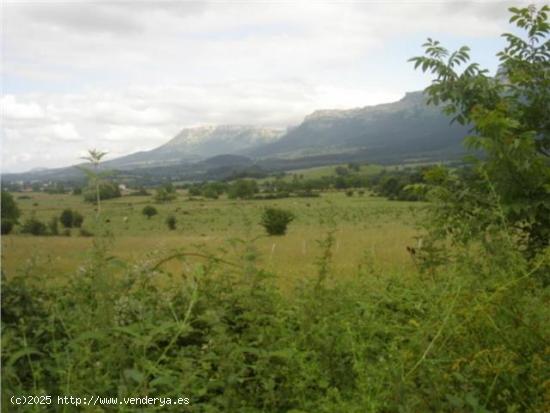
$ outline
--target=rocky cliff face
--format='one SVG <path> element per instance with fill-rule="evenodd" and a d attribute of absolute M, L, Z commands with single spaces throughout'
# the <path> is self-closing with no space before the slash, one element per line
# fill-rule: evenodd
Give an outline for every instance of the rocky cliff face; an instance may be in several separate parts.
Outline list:
<path fill-rule="evenodd" d="M 396 102 L 347 110 L 320 110 L 308 115 L 300 125 L 290 130 L 278 140 L 251 151 L 250 155 L 262 157 L 315 155 L 316 154 L 346 152 L 354 150 L 363 150 L 374 155 L 386 156 L 395 153 L 410 153 L 412 157 L 424 153 L 455 153 L 461 150 L 461 141 L 467 133 L 467 128 L 450 124 L 450 119 L 443 115 L 438 107 L 427 106 L 422 92 L 406 93 L 404 98 Z"/>

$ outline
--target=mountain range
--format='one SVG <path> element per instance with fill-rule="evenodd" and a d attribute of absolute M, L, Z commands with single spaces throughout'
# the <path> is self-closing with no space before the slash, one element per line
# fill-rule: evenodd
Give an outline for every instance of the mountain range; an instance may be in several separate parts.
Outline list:
<path fill-rule="evenodd" d="M 255 167 L 266 170 L 282 170 L 353 161 L 364 161 L 382 163 L 412 162 L 456 159 L 463 153 L 462 140 L 469 133 L 466 127 L 451 123 L 449 118 L 441 113 L 441 108 L 427 105 L 423 92 L 410 92 L 396 102 L 345 110 L 318 110 L 309 115 L 298 125 L 286 129 L 243 125 L 226 125 L 185 128 L 165 144 L 152 150 L 139 152 L 104 162 L 102 168 L 115 170 L 127 175 L 150 175 L 171 177 L 175 175 L 182 179 L 202 179 L 206 176 L 212 177 L 208 170 L 230 167 L 234 169 Z M 83 174 L 77 167 L 69 167 L 16 174 L 4 174 L 1 179 L 7 182 L 14 181 L 67 180 L 76 179 Z"/>

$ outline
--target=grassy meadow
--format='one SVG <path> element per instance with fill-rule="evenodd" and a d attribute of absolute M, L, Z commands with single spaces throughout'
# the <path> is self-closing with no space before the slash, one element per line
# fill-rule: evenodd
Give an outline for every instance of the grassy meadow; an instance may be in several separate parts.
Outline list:
<path fill-rule="evenodd" d="M 549 399 L 547 357 L 548 289 L 542 288 L 547 257 L 529 263 L 509 245 L 508 228 L 497 228 L 489 249 L 478 243 L 451 248 L 448 242 L 435 249 L 428 241 L 419 249 L 420 224 L 437 216 L 428 202 L 391 201 L 367 191 L 324 190 L 319 197 L 295 197 L 265 200 L 192 197 L 180 188 L 174 201 L 158 203 L 153 195 L 128 195 L 102 202 L 100 215 L 81 195 L 22 192 L 13 194 L 21 213 L 21 224 L 33 217 L 48 224 L 66 208 L 82 213 L 84 236 L 79 228 L 64 229 L 59 222 L 59 235 L 35 236 L 21 233 L 21 227 L 2 237 L 2 405 L 12 407 L 11 395 L 63 396 L 100 397 L 101 405 L 18 405 L 14 411 L 29 412 L 142 412 L 261 413 L 468 412 L 543 412 Z M 287 210 L 295 216 L 284 236 L 268 236 L 260 223 L 263 211 L 270 206 Z M 168 399 L 187 398 L 189 406 L 158 405 L 132 406 L 120 401 L 144 396 Z M 316 168 L 292 173 L 309 178 L 325 177 L 334 168 Z M 141 211 L 150 204 L 159 212 L 148 219 Z M 176 217 L 176 228 L 171 230 L 165 221 L 171 216 Z M 421 254 L 411 256 L 406 247 L 415 247 Z M 368 167 L 360 173 L 376 173 L 378 167 Z"/>
<path fill-rule="evenodd" d="M 391 201 L 367 194 L 348 197 L 344 191 L 325 192 L 318 198 L 291 198 L 271 200 L 192 199 L 181 190 L 176 200 L 166 203 L 156 203 L 152 196 L 127 196 L 102 202 L 100 219 L 101 229 L 97 229 L 95 206 L 82 200 L 82 196 L 65 194 L 27 193 L 15 199 L 22 212 L 21 221 L 33 216 L 46 223 L 67 208 L 79 211 L 84 217 L 83 228 L 93 233 L 106 230 L 112 235 L 110 251 L 116 257 L 131 261 L 161 256 L 177 249 L 188 251 L 207 249 L 210 253 L 232 259 L 234 240 L 253 240 L 264 268 L 276 273 L 282 285 L 287 285 L 300 278 L 316 272 L 315 259 L 322 253 L 319 243 L 330 231 L 334 231 L 333 271 L 343 277 L 356 270 L 367 260 L 374 260 L 383 267 L 407 270 L 415 265 L 405 247 L 416 244 L 415 216 L 421 209 L 422 203 Z M 94 238 L 80 236 L 78 228 L 72 228 L 70 236 L 35 236 L 23 234 L 10 234 L 2 238 L 3 267 L 8 275 L 22 270 L 33 263 L 47 262 L 53 274 L 75 271 L 85 258 Z M 259 224 L 262 211 L 271 205 L 292 211 L 296 218 L 289 226 L 287 234 L 283 236 L 268 236 Z M 159 213 L 149 219 L 141 213 L 145 205 L 153 205 Z M 177 218 L 176 230 L 169 230 L 165 221 L 170 214 Z"/>

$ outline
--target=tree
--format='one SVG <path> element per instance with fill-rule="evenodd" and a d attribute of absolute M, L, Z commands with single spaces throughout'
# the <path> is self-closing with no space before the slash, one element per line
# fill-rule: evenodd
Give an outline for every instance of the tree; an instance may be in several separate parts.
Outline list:
<path fill-rule="evenodd" d="M 73 211 L 70 209 L 66 209 L 64 210 L 63 210 L 59 218 L 59 220 L 63 226 L 63 227 L 68 228 L 72 228 L 73 224 Z"/>
<path fill-rule="evenodd" d="M 114 182 L 103 181 L 98 184 L 99 192 L 99 196 L 101 200 L 105 200 L 120 197 L 121 193 L 118 184 Z M 97 204 L 97 188 L 95 187 L 84 192 L 84 201 Z"/>
<path fill-rule="evenodd" d="M 288 224 L 294 220 L 294 215 L 289 211 L 283 209 L 275 208 L 267 208 L 262 215 L 261 224 L 266 230 L 269 235 L 284 235 L 286 232 Z"/>
<path fill-rule="evenodd" d="M 246 199 L 253 198 L 254 194 L 258 192 L 258 187 L 256 181 L 250 180 L 240 179 L 233 183 L 229 188 L 228 193 L 228 197 L 231 199 L 239 198 L 242 199 Z"/>
<path fill-rule="evenodd" d="M 150 218 L 158 213 L 157 209 L 152 206 L 148 205 L 143 208 L 142 213 L 143 215 L 147 216 L 148 219 L 151 219 Z"/>
<path fill-rule="evenodd" d="M 171 183 L 168 184 L 161 187 L 156 190 L 155 199 L 158 202 L 168 202 L 174 200 L 176 197 L 176 193 L 174 188 Z"/>
<path fill-rule="evenodd" d="M 546 5 L 539 9 L 534 6 L 509 9 L 512 14 L 510 21 L 526 32 L 525 40 L 511 33 L 502 34 L 508 44 L 498 55 L 501 64 L 497 75 L 492 77 L 476 63 L 470 63 L 469 48 L 465 46 L 452 53 L 430 38 L 424 45 L 425 55 L 409 59 L 419 68 L 436 76 L 427 90 L 428 103 L 444 105 L 444 112 L 454 116 L 453 120 L 465 125 L 471 125 L 473 134 L 465 140 L 468 148 L 484 151 L 484 157 L 472 160 L 472 172 L 461 175 L 450 172 L 432 188 L 432 194 L 438 202 L 437 215 L 443 233 L 463 242 L 475 235 L 483 237 L 487 230 L 499 224 L 507 226 L 514 234 L 513 239 L 529 258 L 549 244 L 550 234 L 550 115 L 550 48 L 548 14 L 550 7 Z M 455 224 L 459 218 L 464 230 L 457 232 Z M 499 213 L 487 214 L 492 205 Z"/>
<path fill-rule="evenodd" d="M 18 220 L 20 216 L 20 211 L 12 195 L 9 192 L 1 190 L 1 195 L 1 234 L 6 234 L 10 233 L 14 225 L 18 223 Z"/>
<path fill-rule="evenodd" d="M 78 228 L 82 225 L 84 218 L 79 212 L 70 209 L 66 209 L 62 211 L 59 220 L 65 228 L 71 228 L 73 227 Z"/>

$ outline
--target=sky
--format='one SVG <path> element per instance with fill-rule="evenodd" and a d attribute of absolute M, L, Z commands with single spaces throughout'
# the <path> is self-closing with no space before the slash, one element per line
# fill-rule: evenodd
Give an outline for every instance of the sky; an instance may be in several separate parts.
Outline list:
<path fill-rule="evenodd" d="M 423 54 L 421 44 L 429 37 L 440 40 L 449 50 L 468 44 L 472 49 L 471 58 L 494 73 L 499 63 L 495 55 L 505 44 L 500 34 L 509 30 L 507 7 L 529 3 L 521 1 L 406 1 L 142 1 L 138 0 L 88 1 L 24 1 L 2 0 L 1 13 L 1 148 L 2 172 L 19 172 L 42 167 L 52 168 L 75 164 L 92 147 L 108 152 L 108 159 L 156 147 L 168 141 L 183 128 L 211 124 L 243 124 L 274 127 L 298 125 L 305 116 L 318 109 L 344 109 L 397 101 L 407 92 L 426 88 L 431 77 L 413 69 L 406 59 Z"/>

